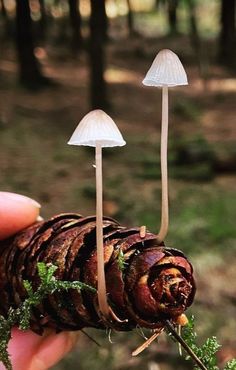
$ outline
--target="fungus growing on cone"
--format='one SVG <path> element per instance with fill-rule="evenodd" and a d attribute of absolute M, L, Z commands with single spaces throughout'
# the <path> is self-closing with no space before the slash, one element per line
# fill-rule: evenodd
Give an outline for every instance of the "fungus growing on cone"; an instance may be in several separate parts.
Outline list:
<path fill-rule="evenodd" d="M 168 135 L 168 123 L 169 119 L 168 114 L 168 88 L 176 86 L 187 85 L 188 83 L 186 73 L 177 55 L 170 50 L 164 49 L 159 52 L 154 60 L 143 81 L 143 84 L 147 86 L 160 87 L 162 88 L 162 108 L 161 131 L 161 171 L 162 193 L 161 223 L 158 235 L 159 241 L 163 241 L 167 235 L 169 224 L 169 215 L 168 192 L 168 170 L 167 157 Z"/>
<path fill-rule="evenodd" d="M 95 157 L 96 179 L 96 234 L 97 256 L 98 294 L 98 299 L 100 311 L 108 321 L 115 315 L 110 307 L 110 310 L 107 301 L 105 275 L 104 267 L 103 244 L 103 187 L 102 164 L 102 147 L 109 147 L 122 146 L 126 144 L 118 128 L 115 123 L 104 111 L 98 109 L 88 113 L 80 122 L 69 141 L 68 144 L 73 145 L 82 145 L 95 147 Z"/>

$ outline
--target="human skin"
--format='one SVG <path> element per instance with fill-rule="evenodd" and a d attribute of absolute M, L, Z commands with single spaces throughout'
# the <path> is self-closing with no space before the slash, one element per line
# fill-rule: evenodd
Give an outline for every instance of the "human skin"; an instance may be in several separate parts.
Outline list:
<path fill-rule="evenodd" d="M 13 370 L 44 370 L 48 369 L 57 363 L 74 345 L 78 337 L 78 334 L 73 332 L 62 332 L 58 334 L 48 330 L 42 337 L 30 331 L 23 332 L 15 328 L 12 331 L 12 339 L 11 339 L 8 347 L 13 367 Z M 33 200 L 27 197 L 13 193 L 4 192 L 0 192 L 0 240 L 3 240 L 35 222 L 40 213 L 40 205 Z M 0 370 L 4 370 L 6 368 L 0 363 Z"/>

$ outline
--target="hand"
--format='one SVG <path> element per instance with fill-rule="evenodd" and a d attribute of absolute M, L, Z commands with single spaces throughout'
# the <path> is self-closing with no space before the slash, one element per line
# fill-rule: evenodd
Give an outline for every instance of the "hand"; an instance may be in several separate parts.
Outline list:
<path fill-rule="evenodd" d="M 30 331 L 24 332 L 14 328 L 12 331 L 12 338 L 9 344 L 9 350 L 13 367 L 13 370 L 45 370 L 51 367 L 55 364 L 72 348 L 76 341 L 78 334 L 73 332 L 63 332 L 56 334 L 49 330 L 42 336 L 40 336 Z M 38 203 L 31 199 L 24 196 L 12 193 L 0 192 L 0 240 L 4 239 L 12 235 L 35 222 L 39 214 L 40 206 Z M 4 366 L 0 363 L 0 370 L 5 370 Z"/>

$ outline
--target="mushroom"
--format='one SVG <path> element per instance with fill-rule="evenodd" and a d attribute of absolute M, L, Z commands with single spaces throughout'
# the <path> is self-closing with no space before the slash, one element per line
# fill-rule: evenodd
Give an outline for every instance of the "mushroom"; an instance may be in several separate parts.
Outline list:
<path fill-rule="evenodd" d="M 170 50 L 164 49 L 159 52 L 154 60 L 143 81 L 143 84 L 147 86 L 162 87 L 162 103 L 161 138 L 161 171 L 162 193 L 161 225 L 158 234 L 158 238 L 160 242 L 163 241 L 168 231 L 169 221 L 168 191 L 168 178 L 167 155 L 168 133 L 168 87 L 170 87 L 188 84 L 186 73 L 181 62 L 176 54 Z"/>
<path fill-rule="evenodd" d="M 95 157 L 96 179 L 96 231 L 97 253 L 98 292 L 98 301 L 100 310 L 104 317 L 109 318 L 110 308 L 107 302 L 104 263 L 103 236 L 103 195 L 102 172 L 102 148 L 107 147 L 122 146 L 126 144 L 118 128 L 113 120 L 103 111 L 98 109 L 90 112 L 81 120 L 67 144 L 74 145 L 79 145 L 95 147 Z"/>

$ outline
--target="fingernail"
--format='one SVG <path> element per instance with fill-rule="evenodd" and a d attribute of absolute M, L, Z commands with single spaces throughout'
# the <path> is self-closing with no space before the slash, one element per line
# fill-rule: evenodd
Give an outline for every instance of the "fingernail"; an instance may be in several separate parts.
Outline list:
<path fill-rule="evenodd" d="M 38 222 L 40 222 L 44 220 L 43 217 L 42 217 L 39 215 L 36 220 Z"/>
<path fill-rule="evenodd" d="M 37 208 L 41 208 L 41 205 L 36 201 L 24 195 L 16 194 L 17 193 L 4 192 L 0 192 L 2 196 L 6 198 L 7 199 L 12 200 L 16 202 L 26 203 L 31 204 L 35 207 Z"/>

